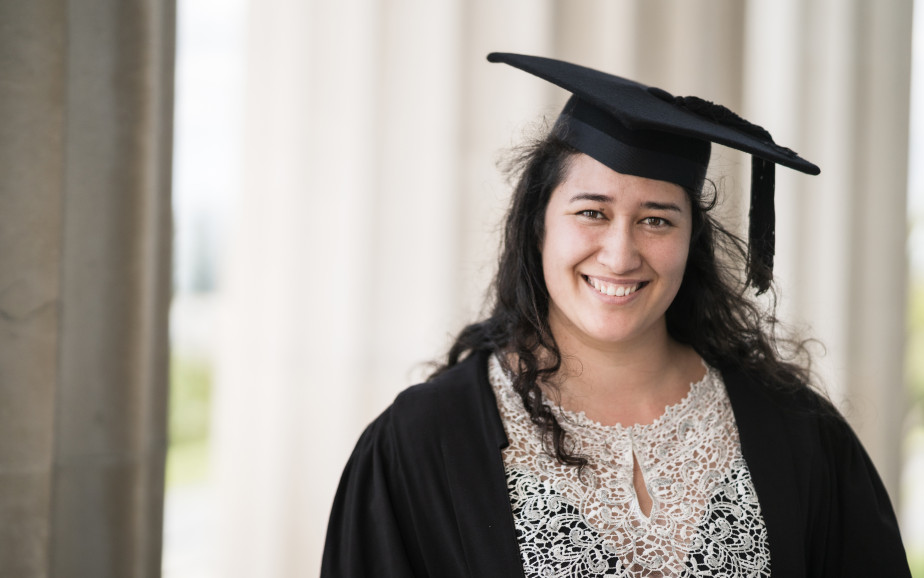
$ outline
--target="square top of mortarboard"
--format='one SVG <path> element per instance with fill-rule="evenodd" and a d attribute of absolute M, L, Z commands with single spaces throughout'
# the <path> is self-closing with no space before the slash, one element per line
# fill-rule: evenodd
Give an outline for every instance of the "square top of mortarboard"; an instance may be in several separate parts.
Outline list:
<path fill-rule="evenodd" d="M 766 160 L 809 174 L 818 174 L 820 169 L 791 150 L 775 144 L 767 131 L 742 119 L 725 107 L 694 97 L 676 97 L 664 90 L 579 65 L 549 58 L 507 53 L 492 53 L 487 56 L 490 62 L 506 63 L 561 87 L 570 92 L 578 99 L 610 115 L 631 131 L 655 131 L 717 143 L 746 152 Z"/>

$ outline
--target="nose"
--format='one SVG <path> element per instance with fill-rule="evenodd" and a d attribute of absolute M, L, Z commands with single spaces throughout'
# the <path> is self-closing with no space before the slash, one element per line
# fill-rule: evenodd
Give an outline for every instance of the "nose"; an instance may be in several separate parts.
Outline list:
<path fill-rule="evenodd" d="M 642 259 L 637 240 L 634 236 L 632 226 L 614 223 L 602 236 L 600 247 L 597 254 L 597 261 L 616 274 L 626 274 L 636 270 L 642 265 Z"/>

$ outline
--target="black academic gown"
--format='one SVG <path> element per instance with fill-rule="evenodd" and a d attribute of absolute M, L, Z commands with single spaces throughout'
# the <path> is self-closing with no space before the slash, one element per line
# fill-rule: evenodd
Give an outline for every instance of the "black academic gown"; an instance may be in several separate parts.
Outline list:
<path fill-rule="evenodd" d="M 501 451 L 508 444 L 487 373 L 487 352 L 477 353 L 430 382 L 406 389 L 362 435 L 346 467 L 333 504 L 321 569 L 321 578 L 398 577 L 454 578 L 523 577 Z M 773 577 L 911 577 L 892 506 L 875 469 L 850 427 L 838 416 L 820 411 L 821 405 L 815 394 L 785 395 L 767 389 L 739 371 L 721 371 L 737 423 L 743 455 L 750 470 L 768 533 Z"/>

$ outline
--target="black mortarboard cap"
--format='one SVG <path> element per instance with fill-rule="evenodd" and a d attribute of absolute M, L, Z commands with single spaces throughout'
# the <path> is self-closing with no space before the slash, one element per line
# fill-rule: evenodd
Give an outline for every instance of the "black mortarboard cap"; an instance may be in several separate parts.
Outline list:
<path fill-rule="evenodd" d="M 780 164 L 807 174 L 817 175 L 821 170 L 791 150 L 776 144 L 766 130 L 743 119 L 725 107 L 694 97 L 675 97 L 666 91 L 582 66 L 548 58 L 506 53 L 492 53 L 488 55 L 489 62 L 503 62 L 557 85 L 572 93 L 557 121 L 565 142 L 618 172 L 666 181 L 697 191 L 702 188 L 713 142 L 752 154 L 752 171 L 749 240 L 748 282 L 760 293 L 767 290 L 771 282 L 775 245 L 774 164 Z"/>

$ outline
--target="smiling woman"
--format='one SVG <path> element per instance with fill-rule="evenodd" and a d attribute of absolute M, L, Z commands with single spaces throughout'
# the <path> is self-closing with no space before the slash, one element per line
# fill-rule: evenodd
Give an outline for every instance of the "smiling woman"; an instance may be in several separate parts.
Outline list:
<path fill-rule="evenodd" d="M 804 354 L 802 344 L 776 338 L 774 313 L 756 306 L 753 296 L 771 289 L 774 247 L 773 178 L 775 163 L 815 175 L 819 168 L 773 142 L 769 134 L 720 106 L 692 97 L 674 97 L 661 90 L 564 62 L 514 54 L 491 54 L 488 60 L 509 63 L 574 93 L 547 137 L 523 149 L 515 168 L 518 179 L 507 217 L 491 316 L 464 329 L 429 382 L 406 390 L 364 433 L 348 463 L 331 514 L 321 576 L 680 576 L 910 576 L 894 515 L 881 481 L 854 433 L 829 402 L 809 387 L 808 368 L 783 360 L 786 345 Z M 748 247 L 719 225 L 709 212 L 715 202 L 704 179 L 713 141 L 754 155 Z"/>

